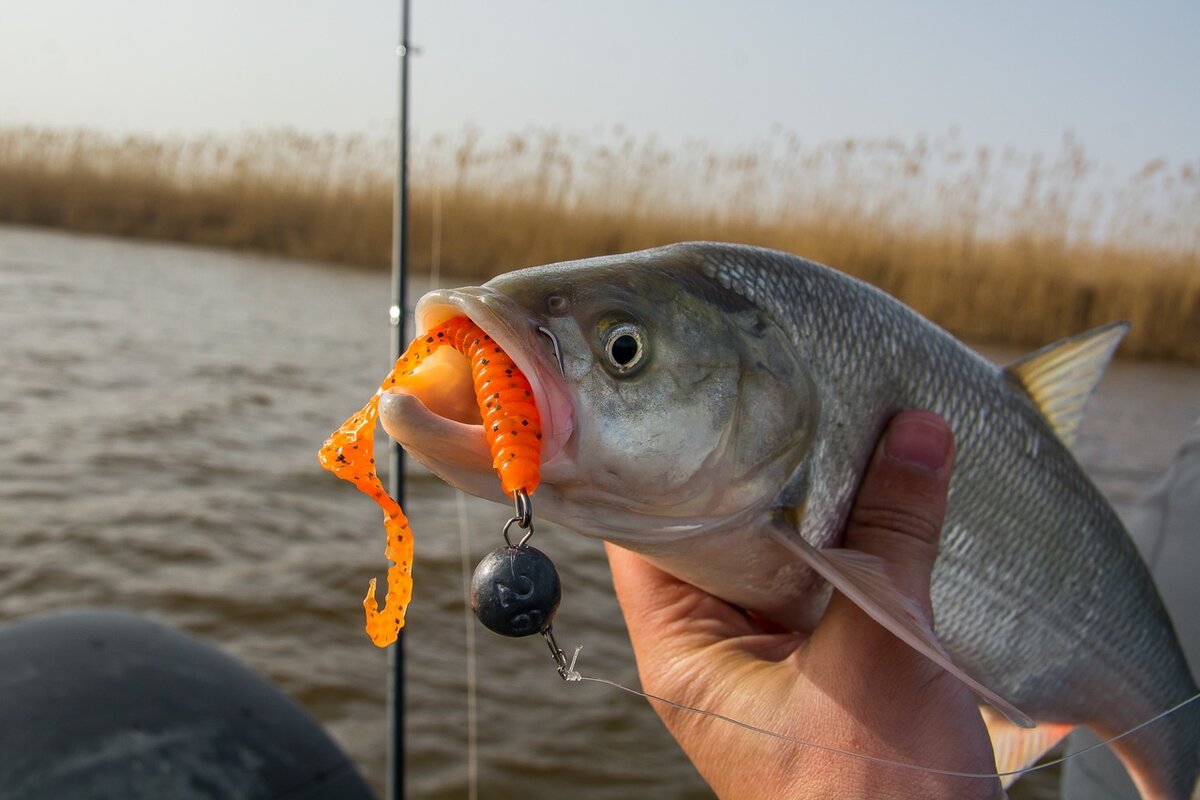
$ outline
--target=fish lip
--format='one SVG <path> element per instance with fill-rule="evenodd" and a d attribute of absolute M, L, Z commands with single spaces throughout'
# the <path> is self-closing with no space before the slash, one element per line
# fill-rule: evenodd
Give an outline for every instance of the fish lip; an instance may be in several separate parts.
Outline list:
<path fill-rule="evenodd" d="M 414 311 L 415 325 L 418 336 L 453 317 L 466 316 L 494 339 L 530 382 L 542 429 L 542 464 L 547 463 L 562 451 L 573 431 L 573 405 L 560 371 L 560 365 L 539 340 L 545 336 L 537 331 L 545 322 L 538 319 L 506 295 L 486 287 L 436 290 L 425 294 L 418 302 Z"/>

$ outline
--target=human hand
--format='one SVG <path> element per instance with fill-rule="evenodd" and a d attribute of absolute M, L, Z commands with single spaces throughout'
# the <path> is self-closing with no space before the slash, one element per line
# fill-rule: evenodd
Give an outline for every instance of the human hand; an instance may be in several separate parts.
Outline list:
<path fill-rule="evenodd" d="M 838 592 L 812 635 L 781 631 L 658 569 L 637 555 L 607 544 L 614 583 L 637 659 L 642 686 L 647 692 L 809 742 L 915 765 L 977 774 L 995 772 L 993 751 L 973 695 L 965 686 L 887 631 Z M 785 798 L 1003 798 L 998 779 L 955 778 L 875 763 L 788 742 L 656 702 L 655 709 L 704 778 L 722 800 L 773 800 Z M 930 578 L 945 510 L 954 451 L 952 432 L 943 420 L 929 412 L 913 411 L 899 413 L 885 430 L 858 493 L 846 531 L 845 546 L 882 558 L 893 581 L 932 618 Z"/>

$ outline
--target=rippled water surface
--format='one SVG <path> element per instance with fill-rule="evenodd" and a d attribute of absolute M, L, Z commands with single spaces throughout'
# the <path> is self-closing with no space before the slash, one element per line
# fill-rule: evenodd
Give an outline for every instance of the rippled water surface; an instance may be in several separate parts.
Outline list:
<path fill-rule="evenodd" d="M 367 579 L 385 573 L 380 515 L 370 502 L 317 468 L 315 453 L 323 438 L 371 394 L 388 367 L 387 275 L 203 250 L 0 228 L 0 521 L 0 624 L 45 611 L 88 606 L 127 607 L 204 636 L 274 680 L 324 723 L 380 790 L 384 774 L 386 658 L 363 635 L 361 601 Z M 474 629 L 478 685 L 479 797 L 702 798 L 711 795 L 642 701 L 607 688 L 559 681 L 540 640 L 508 640 Z M 407 633 L 409 795 L 422 798 L 467 797 L 467 640 L 458 513 L 454 491 L 414 469 L 406 505 L 417 537 L 416 592 Z M 1200 415 L 1200 369 L 1160 364 L 1116 363 L 1094 402 L 1076 452 L 1125 515 L 1172 457 L 1184 430 Z M 636 672 L 599 544 L 543 525 L 536 535 L 562 572 L 565 599 L 555 627 L 564 645 L 584 644 L 582 671 L 627 683 L 636 683 Z M 467 498 L 469 564 L 497 545 L 506 509 Z"/>

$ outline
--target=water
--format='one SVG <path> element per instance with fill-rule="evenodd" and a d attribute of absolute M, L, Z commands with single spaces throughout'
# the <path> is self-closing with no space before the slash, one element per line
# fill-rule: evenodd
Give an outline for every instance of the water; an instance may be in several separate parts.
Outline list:
<path fill-rule="evenodd" d="M 379 512 L 368 500 L 318 469 L 314 454 L 322 439 L 371 394 L 388 367 L 387 275 L 242 255 L 0 227 L 0 496 L 0 623 L 47 611 L 87 606 L 129 608 L 208 638 L 272 679 L 327 726 L 380 792 L 384 780 L 386 659 L 363 635 L 361 601 L 368 577 L 385 575 Z M 707 799 L 711 794 L 643 701 L 601 686 L 561 682 L 540 640 L 508 640 L 476 629 L 480 798 L 570 796 L 584 800 L 646 796 Z M 417 537 L 416 592 L 405 635 L 408 657 L 408 779 L 412 798 L 467 797 L 466 621 L 455 493 L 414 469 L 406 505 Z M 1076 451 L 1124 515 L 1165 467 L 1188 425 L 1200 415 L 1200 368 L 1118 362 L 1094 402 Z M 546 525 L 538 526 L 538 545 L 553 556 L 563 576 L 564 602 L 555 628 L 564 647 L 585 644 L 580 666 L 584 672 L 635 685 L 636 671 L 599 544 Z M 505 508 L 467 498 L 470 564 L 497 545 Z"/>

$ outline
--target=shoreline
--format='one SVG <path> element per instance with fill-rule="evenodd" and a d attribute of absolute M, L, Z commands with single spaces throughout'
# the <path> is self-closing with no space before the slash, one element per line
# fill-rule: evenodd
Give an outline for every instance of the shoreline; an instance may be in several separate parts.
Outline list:
<path fill-rule="evenodd" d="M 634 142 L 581 144 L 542 132 L 490 151 L 476 140 L 436 140 L 419 150 L 410 181 L 410 266 L 415 274 L 436 272 L 470 284 L 515 268 L 694 240 L 730 241 L 776 248 L 827 264 L 887 291 L 961 339 L 1032 349 L 1121 318 L 1133 323 L 1119 355 L 1200 364 L 1200 220 L 1187 214 L 1200 198 L 1200 175 L 1192 170 L 1134 177 L 1125 200 L 1111 201 L 1103 215 L 1110 229 L 1099 235 L 1085 193 L 1088 175 L 1081 151 L 1068 151 L 1047 168 L 1038 157 L 992 168 L 985 149 L 966 165 L 929 155 L 925 144 L 835 143 L 772 161 L 704 151 L 686 158 Z M 329 264 L 384 269 L 391 259 L 392 186 L 385 143 L 277 132 L 232 139 L 168 140 L 106 137 L 98 132 L 0 128 L 0 224 L 149 241 L 184 243 Z M 1027 187 L 1021 198 L 1008 197 L 1023 180 Z"/>

